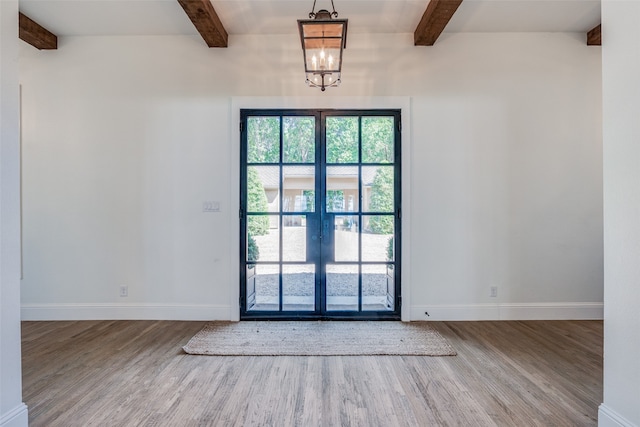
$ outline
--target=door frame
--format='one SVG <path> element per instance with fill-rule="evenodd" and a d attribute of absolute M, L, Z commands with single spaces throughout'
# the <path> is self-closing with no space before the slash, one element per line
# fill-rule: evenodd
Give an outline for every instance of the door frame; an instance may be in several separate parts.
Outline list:
<path fill-rule="evenodd" d="M 240 270 L 240 320 L 255 320 L 259 319 L 276 320 L 300 319 L 305 320 L 399 320 L 402 306 L 402 291 L 400 285 L 402 277 L 402 250 L 401 213 L 402 201 L 401 174 L 402 170 L 401 117 L 399 109 L 338 110 L 334 109 L 241 109 L 241 177 L 239 182 L 241 197 L 239 247 Z M 255 298 L 255 271 L 247 261 L 247 221 L 250 215 L 247 205 L 247 169 L 254 166 L 271 168 L 276 167 L 282 171 L 289 165 L 300 166 L 296 163 L 291 164 L 284 161 L 281 147 L 278 161 L 273 160 L 269 163 L 250 163 L 244 157 L 248 155 L 248 119 L 254 117 L 277 117 L 281 126 L 285 117 L 314 117 L 315 126 L 313 163 L 303 163 L 315 169 L 314 178 L 315 210 L 306 213 L 307 221 L 307 254 L 312 254 L 304 261 L 305 265 L 315 265 L 314 310 L 283 310 L 283 294 L 279 296 L 279 310 L 249 310 L 248 280 L 252 277 L 253 291 L 251 296 Z M 353 163 L 327 163 L 326 155 L 327 121 L 335 117 L 355 117 L 361 130 L 361 120 L 376 117 L 394 117 L 394 127 L 393 162 L 389 164 L 384 162 L 368 163 L 362 160 L 362 133 L 358 132 L 358 159 Z M 359 271 L 367 266 L 378 266 L 386 264 L 387 275 L 391 271 L 391 276 L 386 276 L 388 290 L 391 285 L 393 289 L 384 299 L 393 306 L 392 311 L 367 309 L 363 308 L 363 296 L 361 288 L 364 284 L 362 274 L 358 274 L 357 310 L 328 309 L 328 274 L 325 268 L 330 265 L 357 265 Z M 358 261 L 334 261 L 335 218 L 348 215 L 348 211 L 335 211 L 326 208 L 327 180 L 327 169 L 334 167 L 358 168 L 358 208 L 351 214 L 358 218 Z M 361 259 L 364 219 L 380 216 L 394 219 L 395 258 L 391 263 Z M 359 174 L 368 169 L 392 166 L 394 173 L 394 206 L 391 212 L 374 212 L 363 209 L 363 184 Z M 283 213 L 284 183 L 281 175 L 278 194 L 278 212 L 266 213 L 271 222 L 278 217 L 277 233 L 282 237 L 285 225 L 284 219 L 296 214 Z M 286 265 L 298 265 L 301 261 L 284 261 L 280 259 L 276 263 L 280 269 L 279 284 L 282 293 L 282 268 Z M 282 129 L 279 136 L 279 144 L 283 143 Z M 266 265 L 273 265 L 273 261 L 266 261 Z M 283 243 L 279 238 L 280 252 Z"/>
<path fill-rule="evenodd" d="M 402 220 L 401 227 L 402 240 L 401 249 L 403 254 L 401 262 L 402 276 L 400 285 L 402 298 L 401 313 L 401 321 L 408 321 L 412 320 L 411 295 L 411 216 L 411 171 L 412 145 L 410 117 L 411 101 L 410 97 L 308 97 L 232 97 L 230 104 L 230 125 L 229 143 L 231 148 L 229 162 L 230 173 L 229 188 L 229 207 L 227 217 L 229 228 L 227 236 L 229 251 L 227 255 L 229 263 L 227 273 L 229 290 L 228 305 L 229 313 L 227 320 L 240 321 L 240 288 L 238 280 L 240 243 L 238 238 L 240 231 L 239 211 L 240 187 L 240 109 L 322 109 L 355 110 L 396 109 L 401 111 L 402 130 L 401 135 L 401 158 L 402 170 L 401 195 Z"/>

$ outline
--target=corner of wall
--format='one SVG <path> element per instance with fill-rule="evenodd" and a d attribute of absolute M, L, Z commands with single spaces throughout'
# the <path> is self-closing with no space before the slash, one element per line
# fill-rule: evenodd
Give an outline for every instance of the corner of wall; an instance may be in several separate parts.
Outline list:
<path fill-rule="evenodd" d="M 23 427 L 28 425 L 28 410 L 26 405 L 23 403 L 15 408 L 9 411 L 0 417 L 0 427 Z"/>
<path fill-rule="evenodd" d="M 637 425 L 629 421 L 615 411 L 610 408 L 604 404 L 600 404 L 598 412 L 598 427 L 637 427 Z"/>

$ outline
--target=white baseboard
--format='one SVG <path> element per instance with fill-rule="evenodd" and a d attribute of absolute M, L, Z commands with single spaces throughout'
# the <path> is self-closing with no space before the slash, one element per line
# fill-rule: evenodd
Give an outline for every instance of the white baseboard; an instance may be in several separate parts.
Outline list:
<path fill-rule="evenodd" d="M 505 320 L 603 320 L 603 303 L 499 303 L 497 304 L 440 305 L 411 306 L 411 321 L 472 321 Z"/>
<path fill-rule="evenodd" d="M 460 320 L 476 321 L 479 320 L 496 320 L 499 316 L 499 308 L 494 304 L 471 304 L 467 305 L 441 305 L 411 306 L 411 321 L 431 320 L 438 321 L 451 320 L 449 321 Z"/>
<path fill-rule="evenodd" d="M 28 427 L 28 410 L 27 406 L 23 402 L 21 404 L 9 411 L 4 414 L 0 414 L 0 427 Z"/>
<path fill-rule="evenodd" d="M 111 304 L 101 303 L 89 304 L 76 303 L 72 304 L 23 304 L 21 308 L 21 320 L 26 321 L 83 320 L 175 320 L 196 321 L 219 320 L 231 320 L 232 308 L 228 306 L 206 305 L 180 305 L 136 303 L 120 304 Z"/>
<path fill-rule="evenodd" d="M 603 403 L 599 406 L 598 415 L 598 427 L 638 427 L 637 425 L 629 421 Z"/>
<path fill-rule="evenodd" d="M 111 304 L 101 303 L 89 304 L 76 303 L 72 304 L 24 304 L 21 308 L 21 319 L 25 321 L 72 320 L 231 320 L 234 309 L 230 306 L 206 305 L 133 304 Z M 411 306 L 411 321 L 431 320 L 436 321 L 471 321 L 496 320 L 603 320 L 603 303 L 529 303 L 515 304 L 504 304 L 435 305 L 419 306 Z"/>

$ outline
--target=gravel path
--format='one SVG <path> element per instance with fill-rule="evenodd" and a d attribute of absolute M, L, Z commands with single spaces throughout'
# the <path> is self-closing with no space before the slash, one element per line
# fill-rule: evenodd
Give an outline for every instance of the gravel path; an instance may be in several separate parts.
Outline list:
<path fill-rule="evenodd" d="M 283 261 L 306 261 L 306 227 L 285 227 L 283 231 Z M 387 248 L 390 235 L 362 233 L 362 261 L 374 261 L 387 262 Z M 358 261 L 358 232 L 336 230 L 334 234 L 335 254 L 336 261 Z M 259 249 L 260 256 L 259 261 L 278 261 L 279 234 L 277 229 L 272 229 L 268 235 L 254 237 Z"/>
<path fill-rule="evenodd" d="M 315 279 L 314 266 L 307 264 L 283 265 L 283 296 L 313 296 L 315 291 Z M 358 296 L 358 265 L 327 265 L 327 296 Z M 283 260 L 306 262 L 306 227 L 285 227 L 283 233 Z M 387 296 L 387 268 L 385 264 L 362 266 L 362 296 Z M 257 264 L 255 268 L 256 297 L 272 297 L 278 295 L 278 280 L 279 274 L 278 265 L 263 265 Z M 379 261 L 383 263 L 387 261 L 387 244 L 391 236 L 362 233 L 362 260 L 367 261 Z M 358 241 L 358 232 L 335 230 L 335 261 L 357 261 Z M 273 228 L 267 236 L 254 236 L 260 252 L 260 261 L 278 261 L 278 230 Z"/>

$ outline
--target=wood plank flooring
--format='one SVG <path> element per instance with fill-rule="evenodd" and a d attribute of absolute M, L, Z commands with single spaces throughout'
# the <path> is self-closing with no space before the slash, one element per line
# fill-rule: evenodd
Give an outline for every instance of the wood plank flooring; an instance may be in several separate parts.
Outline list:
<path fill-rule="evenodd" d="M 203 322 L 146 321 L 76 321 L 70 322 L 23 322 L 23 398 L 29 409 L 30 426 L 368 426 L 597 426 L 597 407 L 602 401 L 602 365 L 603 323 L 598 321 L 431 322 L 459 352 L 455 357 L 384 356 L 276 357 L 226 357 L 185 355 L 180 348 L 203 326 Z"/>

